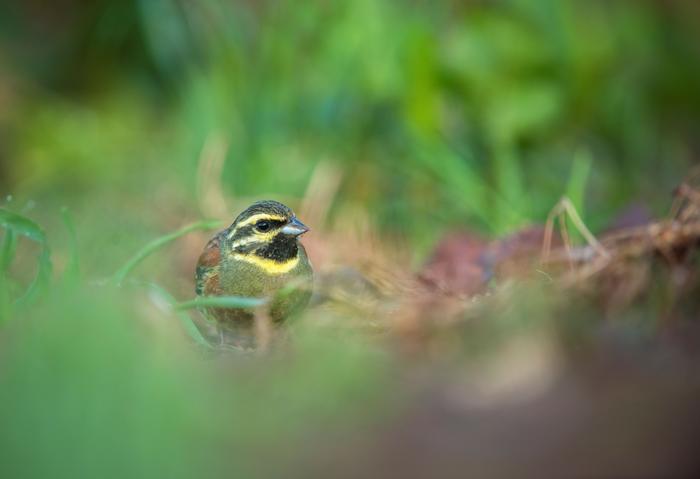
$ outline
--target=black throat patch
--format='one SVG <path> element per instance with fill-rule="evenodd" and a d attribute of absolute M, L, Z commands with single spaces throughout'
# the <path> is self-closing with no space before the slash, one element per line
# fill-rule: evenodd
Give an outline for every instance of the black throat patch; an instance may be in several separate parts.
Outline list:
<path fill-rule="evenodd" d="M 275 261 L 275 262 L 284 263 L 298 256 L 298 245 L 296 237 L 291 236 L 279 233 L 269 242 L 260 247 L 256 248 L 253 252 L 256 256 Z"/>

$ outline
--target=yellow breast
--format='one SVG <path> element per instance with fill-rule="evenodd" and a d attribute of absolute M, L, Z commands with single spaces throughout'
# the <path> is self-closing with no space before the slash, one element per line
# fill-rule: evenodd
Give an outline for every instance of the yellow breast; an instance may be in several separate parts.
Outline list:
<path fill-rule="evenodd" d="M 267 273 L 275 275 L 283 274 L 287 273 L 296 267 L 299 262 L 299 255 L 284 262 L 278 262 L 270 259 L 262 258 L 253 254 L 246 255 L 244 254 L 236 253 L 232 255 L 233 259 L 243 261 L 257 266 Z"/>

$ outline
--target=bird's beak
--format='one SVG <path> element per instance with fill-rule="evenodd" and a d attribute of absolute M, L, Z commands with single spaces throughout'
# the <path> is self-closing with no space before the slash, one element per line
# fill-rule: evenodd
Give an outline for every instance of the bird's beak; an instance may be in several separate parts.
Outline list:
<path fill-rule="evenodd" d="M 309 231 L 309 228 L 300 221 L 294 216 L 280 231 L 284 234 L 292 236 L 299 236 Z"/>

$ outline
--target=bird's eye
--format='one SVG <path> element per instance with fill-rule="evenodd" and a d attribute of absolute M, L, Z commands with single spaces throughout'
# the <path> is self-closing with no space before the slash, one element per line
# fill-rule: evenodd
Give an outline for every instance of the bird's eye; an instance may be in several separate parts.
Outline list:
<path fill-rule="evenodd" d="M 255 225 L 256 229 L 261 232 L 265 232 L 269 230 L 271 226 L 270 222 L 269 222 L 265 220 L 260 220 L 262 221 L 258 221 Z"/>

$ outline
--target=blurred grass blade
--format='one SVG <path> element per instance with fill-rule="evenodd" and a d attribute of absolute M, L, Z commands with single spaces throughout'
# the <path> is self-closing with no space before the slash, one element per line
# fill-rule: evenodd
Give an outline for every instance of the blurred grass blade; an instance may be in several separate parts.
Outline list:
<path fill-rule="evenodd" d="M 578 150 L 573 159 L 568 185 L 565 194 L 582 217 L 584 217 L 585 190 L 590 176 L 592 161 L 590 152 L 583 150 Z"/>
<path fill-rule="evenodd" d="M 585 192 L 590 176 L 592 161 L 591 153 L 586 150 L 578 150 L 573 159 L 570 176 L 565 195 L 570 201 L 575 209 L 585 222 Z M 578 228 L 570 228 L 576 241 L 583 239 L 578 232 Z"/>
<path fill-rule="evenodd" d="M 11 315 L 10 287 L 7 275 L 9 267 L 14 256 L 16 245 L 16 236 L 13 230 L 6 229 L 4 235 L 2 246 L 0 253 L 0 324 L 4 323 Z"/>
<path fill-rule="evenodd" d="M 182 310 L 204 307 L 229 308 L 253 308 L 265 305 L 268 301 L 267 299 L 231 296 L 225 296 L 213 297 L 203 297 L 177 304 L 175 309 Z"/>
<path fill-rule="evenodd" d="M 35 223 L 29 219 L 21 215 L 14 213 L 0 207 L 0 226 L 4 227 L 5 229 L 12 230 L 15 234 L 25 236 L 43 245 L 46 245 L 46 239 L 43 230 Z"/>
<path fill-rule="evenodd" d="M 31 302 L 34 297 L 44 288 L 48 285 L 51 276 L 52 266 L 49 249 L 45 243 L 38 260 L 38 271 L 36 276 L 24 294 L 17 301 L 18 306 L 23 306 Z"/>
<path fill-rule="evenodd" d="M 112 280 L 115 284 L 120 285 L 130 272 L 152 253 L 171 242 L 191 232 L 201 230 L 209 230 L 218 227 L 221 223 L 218 221 L 200 221 L 186 226 L 172 233 L 157 238 L 146 245 L 138 252 L 121 268 L 113 275 Z"/>
<path fill-rule="evenodd" d="M 70 247 L 70 256 L 68 264 L 64 273 L 64 278 L 70 281 L 77 281 L 80 277 L 79 254 L 78 248 L 77 235 L 74 222 L 69 210 L 64 207 L 61 211 L 63 221 L 69 233 Z"/>
<path fill-rule="evenodd" d="M 25 292 L 21 297 L 17 299 L 17 304 L 21 306 L 29 302 L 37 293 L 42 288 L 49 283 L 52 267 L 49 249 L 44 232 L 41 227 L 31 220 L 19 214 L 0 208 L 0 225 L 9 233 L 13 236 L 24 236 L 38 243 L 42 248 L 38 261 L 37 273 L 34 279 Z M 10 236 L 6 236 L 6 242 L 3 246 L 1 262 L 8 265 L 11 260 L 14 253 L 14 244 L 7 245 L 7 241 Z M 8 241 L 15 242 L 16 238 Z"/>
<path fill-rule="evenodd" d="M 502 224 L 514 225 L 522 223 L 522 217 L 503 197 L 500 193 L 487 184 L 483 176 L 474 166 L 474 160 L 471 153 L 463 150 L 459 151 L 448 143 L 423 143 L 416 151 L 415 159 L 418 167 L 425 171 L 438 180 L 443 192 L 449 199 L 452 207 L 460 210 L 477 219 L 487 226 L 491 232 L 502 233 L 505 229 Z M 494 213 L 495 212 L 502 216 L 497 218 Z"/>
<path fill-rule="evenodd" d="M 491 145 L 493 152 L 491 166 L 495 181 L 497 194 L 495 199 L 504 201 L 504 205 L 493 209 L 492 213 L 496 224 L 496 232 L 501 233 L 509 232 L 522 225 L 523 221 L 530 217 L 530 206 L 528 196 L 525 192 L 522 168 L 514 146 L 510 141 L 493 139 Z"/>
<path fill-rule="evenodd" d="M 16 236 L 13 230 L 9 229 L 6 229 L 5 232 L 2 245 L 2 249 L 0 251 L 0 274 L 8 270 L 14 256 L 15 251 L 17 242 L 16 240 Z"/>
<path fill-rule="evenodd" d="M 4 324 L 11 315 L 12 314 L 11 309 L 12 305 L 10 297 L 9 285 L 6 277 L 4 272 L 0 271 L 0 325 Z"/>
<path fill-rule="evenodd" d="M 189 337 L 197 344 L 207 349 L 212 349 L 212 345 L 205 338 L 188 313 L 177 307 L 177 302 L 173 296 L 163 288 L 154 283 L 147 283 L 148 286 L 153 294 L 170 306 L 171 310 L 175 313 Z"/>

